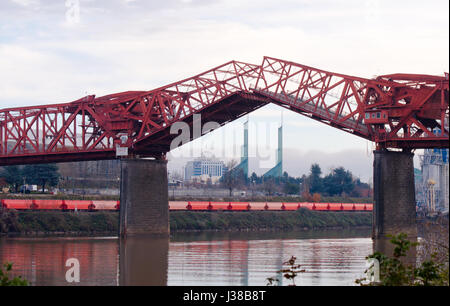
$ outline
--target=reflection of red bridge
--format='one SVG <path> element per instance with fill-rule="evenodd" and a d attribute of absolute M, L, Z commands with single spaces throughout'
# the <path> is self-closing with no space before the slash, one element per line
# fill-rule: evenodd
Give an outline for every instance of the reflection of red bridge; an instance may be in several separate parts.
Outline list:
<path fill-rule="evenodd" d="M 373 204 L 369 203 L 320 203 L 298 202 L 229 202 L 169 201 L 169 210 L 215 211 L 291 211 L 303 208 L 320 211 L 373 211 Z M 25 199 L 1 199 L 2 207 L 9 209 L 24 210 L 56 210 L 69 211 L 74 210 L 99 211 L 108 210 L 112 211 L 120 209 L 120 201 L 82 200 L 47 200 Z"/>

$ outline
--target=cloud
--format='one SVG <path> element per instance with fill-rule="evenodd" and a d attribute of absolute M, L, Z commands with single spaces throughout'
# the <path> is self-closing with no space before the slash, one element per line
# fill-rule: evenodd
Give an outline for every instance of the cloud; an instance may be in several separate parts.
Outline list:
<path fill-rule="evenodd" d="M 233 59 L 255 63 L 260 63 L 264 55 L 287 59 L 327 70 L 368 77 L 378 74 L 409 72 L 439 74 L 448 69 L 448 14 L 443 11 L 449 4 L 445 1 L 434 1 L 433 10 L 418 1 L 404 5 L 383 1 L 369 1 L 360 6 L 360 1 L 284 1 L 282 5 L 266 1 L 192 1 L 188 3 L 179 0 L 163 1 L 80 1 L 80 22 L 72 27 L 67 27 L 66 18 L 68 8 L 62 0 L 56 5 L 51 1 L 28 1 L 20 2 L 2 1 L 0 12 L 0 49 L 22 49 L 21 53 L 7 55 L 7 63 L 0 61 L 0 81 L 9 80 L 8 91 L 0 97 L 0 107 L 10 104 L 25 105 L 49 101 L 65 102 L 83 95 L 87 91 L 100 95 L 131 89 L 148 90 L 195 74 Z M 23 91 L 38 80 L 50 80 L 51 86 L 40 81 L 39 92 Z M 23 61 L 21 55 L 24 51 L 33 52 L 37 58 L 32 61 Z M 406 24 L 400 15 L 412 21 Z"/>

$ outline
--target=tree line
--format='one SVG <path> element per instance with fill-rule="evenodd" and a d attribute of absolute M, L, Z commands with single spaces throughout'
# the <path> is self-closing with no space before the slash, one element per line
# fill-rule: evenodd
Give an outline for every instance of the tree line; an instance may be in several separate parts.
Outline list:
<path fill-rule="evenodd" d="M 46 187 L 50 187 L 57 186 L 59 179 L 60 175 L 58 171 L 58 167 L 54 164 L 33 164 L 35 165 L 15 166 L 8 166 L 0 168 L 0 176 L 17 194 L 21 186 L 30 184 L 31 185 L 37 185 L 41 187 L 42 192 L 44 192 Z"/>
<path fill-rule="evenodd" d="M 308 175 L 304 175 L 301 177 L 292 177 L 285 171 L 281 177 L 269 177 L 259 176 L 254 172 L 247 178 L 242 169 L 236 168 L 229 171 L 222 177 L 221 182 L 222 186 L 230 190 L 230 196 L 233 189 L 242 187 L 251 188 L 262 191 L 269 195 L 279 194 L 300 195 L 308 199 L 314 200 L 323 196 L 334 196 L 367 197 L 371 196 L 371 189 L 369 184 L 361 182 L 359 178 L 355 178 L 351 172 L 342 167 L 334 168 L 327 176 L 322 176 L 322 170 L 318 164 L 313 164 Z"/>

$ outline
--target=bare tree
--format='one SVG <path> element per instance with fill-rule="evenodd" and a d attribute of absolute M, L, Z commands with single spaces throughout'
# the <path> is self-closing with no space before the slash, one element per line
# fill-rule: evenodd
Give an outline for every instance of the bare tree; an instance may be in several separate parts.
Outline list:
<path fill-rule="evenodd" d="M 237 162 L 237 161 L 233 159 L 227 163 L 228 172 L 223 175 L 221 182 L 221 184 L 229 190 L 229 195 L 231 198 L 233 189 L 237 187 L 245 184 L 245 179 L 243 170 L 240 168 L 236 168 Z"/>

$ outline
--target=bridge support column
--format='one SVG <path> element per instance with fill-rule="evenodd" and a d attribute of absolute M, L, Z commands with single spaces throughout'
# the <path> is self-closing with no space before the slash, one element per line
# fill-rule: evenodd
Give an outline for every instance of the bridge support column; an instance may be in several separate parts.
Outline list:
<path fill-rule="evenodd" d="M 386 238 L 387 235 L 395 235 L 403 232 L 407 234 L 409 239 L 417 239 L 415 191 L 414 180 L 413 152 L 396 152 L 384 150 L 374 151 L 374 162 L 373 166 L 374 198 L 373 231 L 372 238 L 377 239 Z"/>
<path fill-rule="evenodd" d="M 164 236 L 169 236 L 168 184 L 167 173 L 167 160 L 162 160 L 137 159 L 125 159 L 121 160 L 120 208 L 120 237 L 139 235 L 149 235 L 156 234 Z"/>

